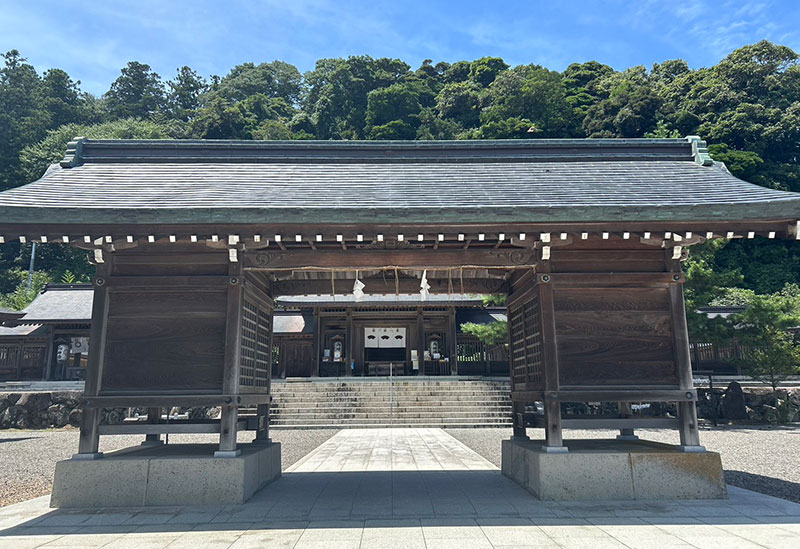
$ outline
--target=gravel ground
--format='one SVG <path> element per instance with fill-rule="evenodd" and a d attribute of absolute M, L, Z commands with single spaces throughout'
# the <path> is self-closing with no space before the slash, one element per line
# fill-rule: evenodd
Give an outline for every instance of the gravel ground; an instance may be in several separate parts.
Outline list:
<path fill-rule="evenodd" d="M 77 451 L 79 430 L 70 428 L 54 430 L 0 430 L 0 498 L 0 507 L 50 493 L 52 489 L 52 480 L 56 462 L 70 457 Z M 270 434 L 272 439 L 282 443 L 282 468 L 287 468 L 338 432 L 336 429 L 287 430 L 273 429 Z M 101 436 L 101 452 L 137 445 L 143 440 L 143 436 Z M 171 435 L 170 442 L 218 442 L 218 435 Z M 240 433 L 239 442 L 251 442 L 253 433 Z"/>
<path fill-rule="evenodd" d="M 721 452 L 727 482 L 733 485 L 800 503 L 800 427 L 727 427 L 701 430 L 701 441 L 709 450 Z M 46 494 L 51 491 L 54 466 L 57 461 L 69 458 L 77 449 L 78 429 L 26 431 L 10 430 L 0 432 L 0 505 L 6 505 Z M 273 439 L 282 443 L 282 465 L 284 470 L 335 434 L 336 429 L 292 430 L 275 430 L 270 433 Z M 511 436 L 511 428 L 485 428 L 481 429 L 447 429 L 446 431 L 499 467 L 502 440 Z M 101 452 L 140 444 L 142 436 L 101 437 Z M 677 444 L 678 436 L 676 431 L 640 430 L 638 434 L 644 439 Z M 566 432 L 567 438 L 609 438 L 616 435 L 615 431 L 571 431 Z M 213 435 L 172 435 L 170 442 L 215 442 L 218 438 Z M 240 433 L 240 442 L 250 442 L 253 433 Z"/>
<path fill-rule="evenodd" d="M 735 486 L 800 503 L 800 427 L 749 426 L 745 427 L 725 427 L 702 429 L 700 435 L 701 442 L 708 450 L 720 452 L 727 482 Z M 509 438 L 513 432 L 509 427 L 488 429 L 446 429 L 448 433 L 499 467 L 501 463 L 501 440 Z M 637 434 L 643 439 L 675 444 L 679 442 L 678 433 L 673 430 L 636 430 Z M 614 438 L 618 431 L 609 431 L 567 430 L 564 438 Z M 530 429 L 529 436 L 537 436 Z"/>

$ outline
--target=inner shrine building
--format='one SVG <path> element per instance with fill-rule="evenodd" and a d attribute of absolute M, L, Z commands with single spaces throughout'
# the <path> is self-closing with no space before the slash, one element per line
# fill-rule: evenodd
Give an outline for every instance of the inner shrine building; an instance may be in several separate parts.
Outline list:
<path fill-rule="evenodd" d="M 601 139 L 393 142 L 114 141 L 77 139 L 69 144 L 65 157 L 34 183 L 0 193 L 0 241 L 63 243 L 89 250 L 96 269 L 83 418 L 78 453 L 57 467 L 52 505 L 67 507 L 115 502 L 121 484 L 144 485 L 146 506 L 199 496 L 191 480 L 198 475 L 224 476 L 226 486 L 239 486 L 227 501 L 241 501 L 280 474 L 280 446 L 269 439 L 268 417 L 275 296 L 386 294 L 506 294 L 515 436 L 503 445 L 503 472 L 544 499 L 564 499 L 610 489 L 609 479 L 634 478 L 629 497 L 725 497 L 719 456 L 701 447 L 692 381 L 681 266 L 691 246 L 716 238 L 798 238 L 800 195 L 753 185 L 733 177 L 721 163 L 713 161 L 700 137 L 682 139 Z M 221 406 L 223 415 L 217 422 L 161 422 L 161 409 L 174 406 Z M 562 419 L 562 402 L 618 402 L 616 417 Z M 99 453 L 99 436 L 139 433 L 150 444 L 121 456 Z M 117 406 L 150 408 L 152 417 L 137 424 L 99 425 L 100 409 Z M 618 428 L 621 436 L 598 449 L 589 441 L 564 441 L 563 428 Z M 161 445 L 164 433 L 218 433 L 220 442 L 212 447 Z M 634 428 L 673 427 L 681 436 L 678 446 L 654 445 L 636 439 Z M 631 412 L 631 402 L 677 402 L 678 417 L 643 417 Z M 254 443 L 236 443 L 239 430 L 255 430 Z M 239 417 L 240 407 L 256 406 L 256 417 Z M 685 480 L 666 489 L 657 480 L 674 477 Z M 170 477 L 163 476 L 165 451 L 172 456 Z M 176 484 L 147 485 L 157 478 L 172 478 Z M 527 436 L 541 428 L 545 435 L 536 441 Z M 419 346 L 416 360 L 424 360 L 425 348 Z M 600 462 L 599 453 L 620 457 Z M 185 453 L 186 467 L 175 465 Z"/>

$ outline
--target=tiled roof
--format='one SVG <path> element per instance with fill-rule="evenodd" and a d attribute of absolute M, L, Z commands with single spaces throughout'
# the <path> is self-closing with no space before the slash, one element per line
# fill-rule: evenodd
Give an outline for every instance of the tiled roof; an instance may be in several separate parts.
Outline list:
<path fill-rule="evenodd" d="M 313 142 L 193 141 L 76 141 L 61 165 L 53 165 L 43 177 L 32 184 L 0 193 L 0 218 L 9 224 L 58 223 L 69 225 L 105 223 L 147 224 L 260 223 L 429 223 L 677 221 L 716 221 L 762 219 L 790 219 L 800 217 L 800 195 L 752 185 L 736 178 L 706 154 L 703 142 L 696 139 L 570 139 L 566 140 L 523 140 L 404 142 L 317 141 Z"/>
<path fill-rule="evenodd" d="M 7 337 L 19 337 L 32 335 L 36 336 L 35 332 L 43 327 L 38 324 L 32 324 L 30 325 L 22 325 L 10 327 L 0 326 L 0 338 Z"/>
<path fill-rule="evenodd" d="M 20 311 L 11 310 L 0 307 L 0 326 L 5 321 L 11 321 L 16 319 L 20 317 L 24 314 Z"/>
<path fill-rule="evenodd" d="M 47 285 L 41 294 L 27 307 L 22 311 L 26 314 L 16 322 L 27 324 L 82 323 L 87 323 L 91 321 L 93 297 L 93 287 L 88 284 L 74 284 L 70 285 Z"/>

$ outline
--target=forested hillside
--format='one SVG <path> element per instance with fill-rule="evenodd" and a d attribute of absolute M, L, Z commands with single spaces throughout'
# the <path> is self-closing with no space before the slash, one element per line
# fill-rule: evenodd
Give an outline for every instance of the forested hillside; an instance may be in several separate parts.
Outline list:
<path fill-rule="evenodd" d="M 5 65 L 0 71 L 0 189 L 15 187 L 38 178 L 50 164 L 62 157 L 67 141 L 77 135 L 93 138 L 315 139 L 469 139 L 582 137 L 680 137 L 697 133 L 709 142 L 714 158 L 725 162 L 732 173 L 755 184 L 800 192 L 800 65 L 795 51 L 766 41 L 740 48 L 712 67 L 692 69 L 683 60 L 668 60 L 649 68 L 640 66 L 618 71 L 598 62 L 574 63 L 561 73 L 536 65 L 509 66 L 502 59 L 490 57 L 453 63 L 426 61 L 415 69 L 399 59 L 376 59 L 366 56 L 318 60 L 315 69 L 302 75 L 295 66 L 279 61 L 237 65 L 227 75 L 204 77 L 185 65 L 173 75 L 158 76 L 147 64 L 131 61 L 101 98 L 81 91 L 80 83 L 61 70 L 52 68 L 40 75 L 15 49 L 5 54 Z M 788 283 L 800 283 L 800 245 L 793 241 L 764 241 L 758 239 L 717 243 L 692 250 L 693 258 L 686 266 L 692 280 L 687 293 L 691 306 L 749 301 L 754 295 L 778 292 Z M 22 306 L 31 296 L 18 286 L 25 280 L 31 247 L 9 242 L 0 248 L 0 305 Z M 86 279 L 92 271 L 81 252 L 47 244 L 37 250 L 37 280 Z"/>

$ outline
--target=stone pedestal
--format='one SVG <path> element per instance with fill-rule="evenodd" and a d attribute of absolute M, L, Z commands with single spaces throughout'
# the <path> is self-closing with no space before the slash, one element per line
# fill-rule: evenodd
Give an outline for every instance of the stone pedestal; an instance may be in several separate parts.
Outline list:
<path fill-rule="evenodd" d="M 219 446 L 215 444 L 174 444 L 151 447 L 134 447 L 106 454 L 101 458 L 93 460 L 66 460 L 56 463 L 53 491 L 50 502 L 50 507 L 71 508 L 123 507 L 223 504 L 241 504 L 251 497 L 255 492 L 281 475 L 281 451 L 279 443 L 240 445 L 241 454 L 235 457 L 214 457 L 214 452 Z"/>
<path fill-rule="evenodd" d="M 502 472 L 542 500 L 569 501 L 573 500 L 698 499 L 723 499 L 728 497 L 719 453 L 714 452 L 694 453 L 681 452 L 673 446 L 646 441 L 601 439 L 564 441 L 568 453 L 548 453 L 541 450 L 542 441 L 512 439 L 502 441 Z"/>

